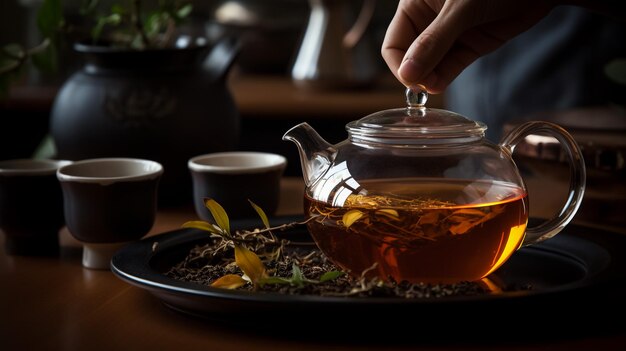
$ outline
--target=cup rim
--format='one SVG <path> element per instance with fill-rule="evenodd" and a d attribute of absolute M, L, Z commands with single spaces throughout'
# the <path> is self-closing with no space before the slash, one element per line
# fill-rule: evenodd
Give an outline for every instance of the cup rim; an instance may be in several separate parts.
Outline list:
<path fill-rule="evenodd" d="M 15 176 L 27 176 L 46 175 L 55 174 L 59 168 L 74 163 L 70 160 L 52 159 L 22 158 L 12 159 L 0 160 L 0 175 Z"/>
<path fill-rule="evenodd" d="M 59 168 L 56 173 L 57 177 L 60 181 L 67 181 L 87 183 L 110 183 L 118 181 L 136 181 L 148 179 L 153 179 L 159 177 L 164 171 L 163 167 L 159 162 L 146 159 L 122 157 L 108 157 L 104 158 L 98 158 L 86 159 L 72 162 L 72 163 Z M 79 171 L 87 166 L 95 164 L 108 164 L 118 163 L 140 165 L 144 165 L 144 168 L 139 172 L 135 174 L 112 176 L 103 176 L 81 175 L 73 174 L 69 173 Z"/>
<path fill-rule="evenodd" d="M 234 174 L 257 173 L 275 170 L 284 170 L 287 164 L 287 160 L 285 156 L 276 153 L 255 151 L 231 151 L 229 152 L 220 152 L 204 154 L 193 157 L 188 160 L 188 167 L 191 171 L 200 172 L 209 172 L 223 174 Z M 244 159 L 263 157 L 269 162 L 264 165 L 217 165 L 201 162 L 206 161 L 228 158 L 232 160 L 233 157 Z"/>

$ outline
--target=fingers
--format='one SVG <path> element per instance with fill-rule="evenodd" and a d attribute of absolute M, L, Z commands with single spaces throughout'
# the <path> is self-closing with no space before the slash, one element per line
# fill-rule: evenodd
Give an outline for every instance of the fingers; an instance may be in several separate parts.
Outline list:
<path fill-rule="evenodd" d="M 476 52 L 467 47 L 454 45 L 442 60 L 425 78 L 421 80 L 421 84 L 427 87 L 427 91 L 432 94 L 442 93 L 462 71 L 466 68 L 473 62 L 481 56 Z"/>
<path fill-rule="evenodd" d="M 419 30 L 412 21 L 410 15 L 406 12 L 401 3 L 396 12 L 386 31 L 381 50 L 381 54 L 391 71 L 402 83 L 402 79 L 398 76 L 398 70 L 407 50 L 412 43 L 414 38 L 419 34 Z"/>
<path fill-rule="evenodd" d="M 406 51 L 396 75 L 406 86 L 424 85 L 430 93 L 437 93 L 443 91 L 447 85 L 451 82 L 449 73 L 444 71 L 442 65 L 445 61 L 450 59 L 446 57 L 463 29 L 462 19 L 457 14 L 458 12 L 447 6 L 450 2 L 445 3 L 438 16 L 421 33 L 412 43 Z M 456 58 L 448 63 L 456 65 L 460 62 L 467 62 L 466 58 L 455 62 Z"/>
<path fill-rule="evenodd" d="M 421 32 L 435 19 L 438 11 L 431 8 L 423 1 L 401 0 L 394 16 L 388 27 L 382 44 L 381 53 L 391 72 L 395 75 L 398 80 L 407 85 L 398 75 L 398 71 L 408 49 Z"/>
<path fill-rule="evenodd" d="M 428 87 L 428 92 L 434 94 L 443 92 L 462 71 L 480 57 L 492 51 L 496 48 L 502 45 L 503 41 L 495 37 L 489 35 L 477 29 L 473 29 L 466 32 L 457 39 L 441 60 L 429 74 L 419 82 Z"/>
<path fill-rule="evenodd" d="M 443 92 L 456 76 L 479 57 L 494 50 L 516 35 L 528 29 L 542 18 L 556 5 L 552 2 L 537 0 L 530 5 L 526 2 L 515 1 L 467 0 L 460 1 L 430 0 L 400 0 L 397 11 L 387 31 L 383 45 L 382 54 L 390 69 L 399 81 L 409 87 L 424 85 L 430 94 Z"/>
<path fill-rule="evenodd" d="M 404 56 L 401 64 L 397 72 L 397 75 L 402 83 L 408 86 L 414 86 L 418 84 L 424 85 L 432 93 L 430 89 L 434 82 L 438 79 L 433 71 L 437 64 L 441 59 L 445 53 L 442 48 L 438 47 L 437 43 L 439 40 L 428 32 L 423 32 L 414 42 Z"/>

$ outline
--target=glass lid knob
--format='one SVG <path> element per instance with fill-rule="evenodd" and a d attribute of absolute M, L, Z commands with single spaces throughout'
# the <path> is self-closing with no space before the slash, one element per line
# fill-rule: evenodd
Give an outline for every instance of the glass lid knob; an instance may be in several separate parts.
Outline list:
<path fill-rule="evenodd" d="M 407 88 L 405 92 L 407 107 L 412 108 L 423 108 L 428 100 L 428 94 L 426 90 L 423 86 L 419 85 L 417 87 L 411 88 Z"/>

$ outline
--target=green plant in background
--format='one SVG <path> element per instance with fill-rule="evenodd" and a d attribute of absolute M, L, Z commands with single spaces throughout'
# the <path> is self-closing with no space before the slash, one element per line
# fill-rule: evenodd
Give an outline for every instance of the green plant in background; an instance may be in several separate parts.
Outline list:
<path fill-rule="evenodd" d="M 0 98 L 7 95 L 11 82 L 18 79 L 23 72 L 27 64 L 31 61 L 39 69 L 46 72 L 53 72 L 57 70 L 58 62 L 58 50 L 61 32 L 65 26 L 62 10 L 61 0 L 44 0 L 37 13 L 37 26 L 42 38 L 41 43 L 32 48 L 28 48 L 21 44 L 15 43 L 3 44 L 0 48 Z"/>
<path fill-rule="evenodd" d="M 93 43 L 136 50 L 167 47 L 172 45 L 171 41 L 174 30 L 188 18 L 192 11 L 191 0 L 159 0 L 152 6 L 148 6 L 140 0 L 131 0 L 109 1 L 105 4 L 100 0 L 83 0 L 78 13 L 86 22 L 79 26 L 67 24 L 64 16 L 62 0 L 44 0 L 37 12 L 37 26 L 42 39 L 40 44 L 30 48 L 18 43 L 1 44 L 0 49 L 0 96 L 6 96 L 11 83 L 20 77 L 28 63 L 32 62 L 37 69 L 47 72 L 55 72 L 58 68 L 58 52 L 63 35 L 69 35 L 87 38 Z"/>
<path fill-rule="evenodd" d="M 122 3 L 115 3 L 108 9 L 104 11 L 99 11 L 100 0 L 85 0 L 81 9 L 81 14 L 94 20 L 90 32 L 93 42 L 104 42 L 112 46 L 142 50 L 148 48 L 160 48 L 170 46 L 174 30 L 186 20 L 191 13 L 193 8 L 190 1 L 174 0 L 159 0 L 155 9 L 146 9 L 143 5 L 141 0 L 127 0 Z"/>

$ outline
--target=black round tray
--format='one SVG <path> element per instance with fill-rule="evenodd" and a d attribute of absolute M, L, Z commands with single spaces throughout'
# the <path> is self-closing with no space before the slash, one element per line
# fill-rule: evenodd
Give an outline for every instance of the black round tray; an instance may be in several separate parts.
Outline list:
<path fill-rule="evenodd" d="M 423 338 L 443 332 L 453 338 L 457 336 L 493 337 L 498 336 L 545 336 L 560 333 L 624 331 L 626 288 L 626 237 L 617 233 L 570 224 L 558 235 L 539 244 L 518 250 L 507 262 L 490 277 L 506 286 L 529 285 L 531 289 L 508 291 L 482 295 L 408 299 L 391 297 L 337 297 L 294 295 L 221 289 L 173 279 L 163 273 L 185 257 L 191 248 L 208 240 L 208 233 L 193 229 L 181 229 L 150 237 L 127 245 L 114 255 L 111 262 L 111 269 L 120 278 L 154 295 L 170 308 L 187 314 L 237 326 L 248 325 L 258 329 L 266 328 L 295 329 L 321 333 L 353 326 L 370 337 L 378 336 L 395 337 L 413 335 Z M 260 225 L 259 220 L 231 222 L 231 228 L 253 228 Z M 309 233 L 301 226 L 289 234 L 307 238 Z M 273 218 L 272 223 L 288 223 L 299 218 Z"/>

